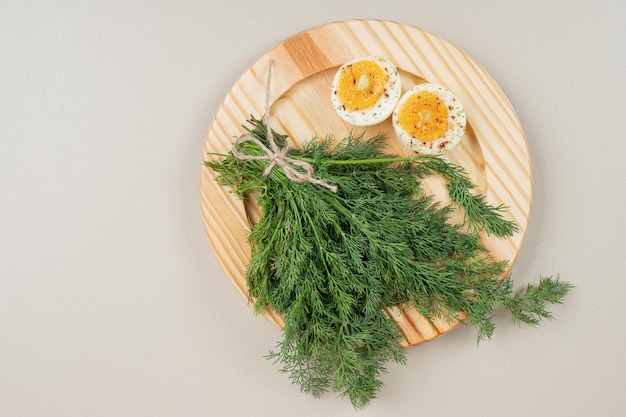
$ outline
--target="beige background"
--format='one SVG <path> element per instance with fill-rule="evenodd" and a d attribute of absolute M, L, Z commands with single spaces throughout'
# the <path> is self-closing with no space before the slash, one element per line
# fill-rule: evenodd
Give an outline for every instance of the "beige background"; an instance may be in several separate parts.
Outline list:
<path fill-rule="evenodd" d="M 519 285 L 536 281 L 540 274 L 557 274 L 576 285 L 566 304 L 552 309 L 557 319 L 535 328 L 511 326 L 506 315 L 498 315 L 495 338 L 476 347 L 474 330 L 461 327 L 437 340 L 409 349 L 407 366 L 391 365 L 378 399 L 358 415 L 505 416 L 625 416 L 626 324 L 624 317 L 626 227 L 623 213 L 626 202 L 625 132 L 626 7 L 623 2 L 561 1 L 314 1 L 14 1 L 0 0 L 0 416 L 329 416 L 356 415 L 347 401 L 328 394 L 319 400 L 303 395 L 263 357 L 281 337 L 278 329 L 253 314 L 219 268 L 202 226 L 198 189 L 201 154 L 207 130 L 219 103 L 238 76 L 265 51 L 297 32 L 332 21 L 359 18 L 387 19 L 423 28 L 460 47 L 482 65 L 501 86 L 517 112 L 526 133 L 533 166 L 534 196 L 529 232 L 513 273 Z"/>

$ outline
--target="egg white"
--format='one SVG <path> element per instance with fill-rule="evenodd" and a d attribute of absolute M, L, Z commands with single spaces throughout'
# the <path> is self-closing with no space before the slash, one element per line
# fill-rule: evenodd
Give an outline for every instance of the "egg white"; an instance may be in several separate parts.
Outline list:
<path fill-rule="evenodd" d="M 392 114 L 392 122 L 396 135 L 406 149 L 423 154 L 438 154 L 455 148 L 459 143 L 465 131 L 466 125 L 466 115 L 465 110 L 460 100 L 455 94 L 445 87 L 441 85 L 432 83 L 423 83 L 415 86 L 407 91 L 400 99 Z M 407 100 L 421 91 L 428 91 L 435 94 L 441 99 L 448 109 L 448 128 L 445 134 L 441 137 L 431 142 L 420 140 L 403 129 L 398 120 L 398 114 Z"/>
<path fill-rule="evenodd" d="M 331 87 L 331 99 L 333 107 L 339 116 L 347 123 L 358 126 L 368 126 L 377 124 L 385 120 L 390 117 L 401 95 L 401 80 L 397 69 L 390 61 L 383 57 L 375 56 L 369 56 L 354 59 L 341 66 L 334 77 Z M 362 60 L 367 60 L 373 62 L 379 66 L 388 77 L 384 87 L 384 92 L 374 104 L 366 108 L 354 111 L 348 110 L 340 101 L 337 93 L 342 70 L 346 67 Z"/>

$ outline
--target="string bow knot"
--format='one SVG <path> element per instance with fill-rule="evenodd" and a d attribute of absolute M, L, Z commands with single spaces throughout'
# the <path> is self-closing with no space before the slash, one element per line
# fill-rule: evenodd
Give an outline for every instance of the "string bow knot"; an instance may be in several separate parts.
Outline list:
<path fill-rule="evenodd" d="M 269 123 L 270 116 L 269 99 L 272 62 L 270 59 L 268 70 L 265 99 L 265 109 L 264 122 L 267 128 L 267 138 L 270 148 L 257 139 L 248 134 L 242 136 L 237 139 L 231 151 L 236 158 L 246 161 L 261 160 L 269 161 L 269 164 L 262 174 L 267 177 L 276 165 L 279 167 L 289 179 L 297 183 L 309 182 L 326 188 L 333 192 L 337 192 L 337 187 L 330 184 L 324 181 L 314 177 L 314 170 L 311 164 L 305 161 L 292 158 L 287 156 L 290 149 L 287 143 L 282 149 L 275 141 L 273 133 Z M 253 142 L 261 149 L 264 155 L 251 155 L 241 152 L 237 149 L 237 145 L 245 142 Z"/>

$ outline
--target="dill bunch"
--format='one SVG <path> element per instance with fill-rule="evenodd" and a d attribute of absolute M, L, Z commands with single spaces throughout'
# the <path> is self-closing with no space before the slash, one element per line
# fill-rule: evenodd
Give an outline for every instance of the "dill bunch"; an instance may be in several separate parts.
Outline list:
<path fill-rule="evenodd" d="M 204 163 L 218 173 L 219 184 L 231 187 L 242 200 L 254 194 L 262 213 L 259 223 L 253 226 L 248 238 L 253 251 L 246 275 L 249 296 L 257 312 L 270 308 L 284 317 L 283 338 L 269 355 L 302 391 L 317 396 L 330 390 L 348 397 L 355 408 L 362 408 L 372 400 L 382 385 L 380 378 L 388 361 L 405 364 L 405 353 L 400 344 L 403 337 L 393 320 L 384 313 L 383 307 L 410 305 L 425 317 L 464 321 L 476 327 L 479 341 L 492 336 L 494 329 L 492 318 L 494 307 L 501 307 L 511 312 L 514 322 L 536 324 L 552 315 L 545 309 L 545 303 L 561 303 L 571 285 L 556 278 L 542 278 L 538 286 L 529 286 L 521 293 L 514 293 L 511 278 L 501 280 L 508 262 L 497 262 L 488 257 L 479 237 L 479 230 L 504 238 L 518 231 L 516 224 L 502 217 L 505 208 L 490 206 L 482 196 L 472 193 L 473 186 L 462 169 L 436 156 L 399 158 L 383 153 L 385 137 L 378 135 L 367 139 L 362 136 L 348 136 L 333 147 L 332 138 L 310 140 L 302 150 L 290 150 L 288 157 L 312 163 L 316 176 L 337 186 L 337 193 L 311 183 L 296 184 L 279 169 L 273 169 L 266 177 L 267 160 L 244 161 L 228 153 L 221 161 Z M 421 181 L 434 173 L 446 179 L 452 205 L 442 205 L 422 190 Z M 262 121 L 252 118 L 247 133 L 267 145 L 267 128 Z M 239 151 L 251 155 L 262 155 L 261 149 L 253 141 L 237 144 Z M 458 225 L 449 220 L 455 206 L 464 209 L 464 222 Z M 286 144 L 286 136 L 273 133 L 280 147 Z"/>

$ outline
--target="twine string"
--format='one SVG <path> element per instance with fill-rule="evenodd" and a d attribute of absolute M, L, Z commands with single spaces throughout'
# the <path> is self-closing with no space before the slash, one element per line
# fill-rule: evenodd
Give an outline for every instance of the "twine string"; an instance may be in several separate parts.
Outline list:
<path fill-rule="evenodd" d="M 242 135 L 236 141 L 231 151 L 234 156 L 239 159 L 245 161 L 254 161 L 262 160 L 269 161 L 269 164 L 262 174 L 267 177 L 276 166 L 280 168 L 290 180 L 299 183 L 309 182 L 326 188 L 333 192 L 337 192 L 337 187 L 317 178 L 314 177 L 314 169 L 310 163 L 296 159 L 287 156 L 289 149 L 288 143 L 282 148 L 276 144 L 272 130 L 270 126 L 270 106 L 269 102 L 272 67 L 272 60 L 269 60 L 268 72 L 265 95 L 265 106 L 264 123 L 267 128 L 267 138 L 270 148 L 266 146 L 259 140 L 249 134 Z M 237 149 L 237 145 L 245 142 L 253 142 L 261 149 L 264 155 L 251 155 L 241 152 Z"/>

